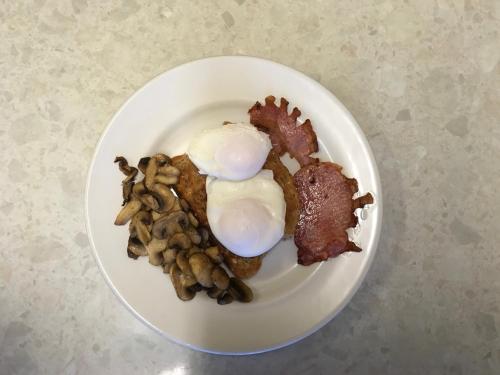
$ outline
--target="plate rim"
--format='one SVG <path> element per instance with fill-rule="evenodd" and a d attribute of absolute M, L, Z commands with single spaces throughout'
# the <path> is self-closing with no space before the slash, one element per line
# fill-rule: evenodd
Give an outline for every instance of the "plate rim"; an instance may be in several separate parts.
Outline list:
<path fill-rule="evenodd" d="M 91 161 L 87 170 L 87 174 L 84 197 L 85 225 L 87 235 L 93 256 L 103 277 L 115 296 L 132 315 L 145 325 L 161 336 L 178 345 L 202 352 L 221 355 L 248 355 L 264 353 L 289 346 L 315 333 L 335 318 L 346 306 L 352 299 L 362 285 L 371 266 L 378 248 L 382 226 L 383 210 L 383 192 L 377 163 L 370 145 L 364 133 L 352 114 L 334 94 L 319 82 L 298 70 L 272 60 L 248 55 L 220 55 L 218 56 L 206 57 L 193 60 L 179 64 L 160 73 L 151 78 L 129 96 L 114 114 L 107 123 L 95 146 Z M 300 76 L 325 94 L 342 112 L 348 118 L 361 142 L 365 148 L 373 164 L 373 172 L 375 179 L 375 185 L 378 192 L 377 197 L 377 215 L 375 221 L 375 232 L 373 244 L 373 249 L 368 255 L 360 274 L 353 287 L 336 308 L 319 322 L 313 326 L 304 333 L 284 342 L 252 351 L 218 351 L 195 345 L 178 339 L 166 333 L 151 323 L 135 310 L 119 292 L 114 285 L 99 258 L 92 234 L 89 212 L 89 196 L 92 172 L 101 146 L 114 121 L 133 99 L 165 74 L 170 74 L 176 70 L 208 60 L 224 60 L 226 59 L 257 61 L 270 64 Z"/>

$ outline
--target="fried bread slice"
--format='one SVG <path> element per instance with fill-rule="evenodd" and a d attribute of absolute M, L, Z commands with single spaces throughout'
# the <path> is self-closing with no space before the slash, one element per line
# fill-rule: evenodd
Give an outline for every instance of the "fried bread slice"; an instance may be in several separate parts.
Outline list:
<path fill-rule="evenodd" d="M 208 227 L 208 221 L 206 212 L 207 204 L 207 198 L 205 186 L 206 182 L 206 176 L 199 173 L 197 168 L 185 153 L 172 158 L 171 162 L 174 167 L 180 170 L 179 182 L 173 187 L 179 197 L 187 201 L 191 209 L 201 225 Z"/>
<path fill-rule="evenodd" d="M 284 197 L 286 204 L 285 229 L 285 236 L 288 237 L 293 235 L 298 221 L 300 207 L 299 206 L 299 200 L 297 191 L 293 181 L 293 178 L 288 169 L 281 161 L 277 153 L 273 150 L 271 150 L 263 167 L 263 169 L 272 170 L 274 179 L 281 187 L 284 193 Z"/>

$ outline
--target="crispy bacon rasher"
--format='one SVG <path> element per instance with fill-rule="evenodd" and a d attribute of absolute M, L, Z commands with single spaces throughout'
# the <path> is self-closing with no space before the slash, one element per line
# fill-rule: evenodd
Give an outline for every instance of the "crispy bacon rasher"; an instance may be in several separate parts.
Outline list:
<path fill-rule="evenodd" d="M 301 207 L 299 221 L 294 234 L 294 239 L 298 249 L 298 264 L 309 265 L 315 262 L 326 260 L 331 257 L 335 257 L 346 251 L 361 251 L 361 249 L 348 239 L 346 229 L 357 225 L 358 219 L 354 213 L 354 209 L 361 208 L 367 204 L 373 203 L 373 196 L 369 193 L 356 199 L 351 199 L 358 190 L 357 180 L 347 178 L 341 173 L 342 167 L 332 162 L 321 162 L 317 164 L 308 165 L 302 168 L 294 175 L 294 182 L 297 188 Z"/>
<path fill-rule="evenodd" d="M 298 264 L 307 265 L 334 257 L 346 251 L 362 251 L 359 247 L 349 240 L 346 230 L 357 225 L 358 220 L 354 213 L 355 210 L 373 202 L 373 198 L 370 193 L 353 200 L 353 196 L 358 190 L 358 184 L 354 178 L 350 179 L 342 174 L 342 167 L 334 163 L 328 162 L 321 162 L 309 155 L 318 151 L 317 138 L 310 121 L 306 120 L 303 124 L 297 124 L 297 119 L 301 113 L 297 108 L 293 108 L 292 113 L 288 113 L 288 102 L 285 98 L 281 98 L 279 107 L 275 105 L 275 96 L 267 96 L 264 105 L 257 103 L 249 109 L 250 122 L 261 130 L 269 134 L 273 148 L 280 156 L 287 152 L 300 163 L 301 168 L 294 176 L 294 182 L 299 196 L 300 206 L 299 220 L 295 229 L 294 239 L 298 249 Z"/>
<path fill-rule="evenodd" d="M 318 145 L 316 135 L 308 118 L 303 124 L 297 124 L 297 119 L 301 114 L 300 110 L 295 107 L 289 115 L 288 112 L 288 102 L 285 98 L 281 98 L 279 107 L 275 105 L 275 96 L 269 96 L 265 98 L 265 106 L 257 102 L 249 109 L 250 119 L 251 123 L 261 130 L 269 134 L 273 148 L 280 156 L 287 152 L 302 166 L 317 162 L 318 159 L 310 157 L 310 154 L 318 151 Z"/>

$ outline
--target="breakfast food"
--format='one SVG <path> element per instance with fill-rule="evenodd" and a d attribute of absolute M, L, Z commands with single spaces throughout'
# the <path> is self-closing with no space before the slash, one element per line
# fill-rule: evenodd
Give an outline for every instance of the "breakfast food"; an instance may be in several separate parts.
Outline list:
<path fill-rule="evenodd" d="M 206 212 L 207 198 L 205 187 L 206 183 L 206 176 L 200 174 L 195 166 L 186 154 L 172 157 L 172 165 L 179 169 L 181 173 L 179 177 L 178 184 L 173 187 L 179 197 L 186 201 L 192 208 L 194 214 L 200 223 L 208 227 L 208 220 Z M 256 274 L 260 268 L 262 261 L 260 256 L 249 258 L 240 257 L 232 253 L 226 249 L 220 244 L 218 244 L 222 254 L 225 263 L 233 274 L 239 278 L 249 278 Z M 216 242 L 215 236 L 211 235 L 212 239 Z"/>
<path fill-rule="evenodd" d="M 136 168 L 129 166 L 127 160 L 122 157 L 115 158 L 115 163 L 118 162 L 120 171 L 125 174 L 126 178 L 122 182 L 122 191 L 123 201 L 122 205 L 124 205 L 130 200 L 130 196 L 132 192 L 132 188 L 134 184 L 134 180 L 138 172 Z"/>
<path fill-rule="evenodd" d="M 295 230 L 294 239 L 298 249 L 298 264 L 309 265 L 315 262 L 326 260 L 347 251 L 361 251 L 361 249 L 348 239 L 346 229 L 357 225 L 357 218 L 354 214 L 354 210 L 374 202 L 370 193 L 353 201 L 352 197 L 358 190 L 356 180 L 345 177 L 341 172 L 341 167 L 333 163 L 319 161 L 309 155 L 318 150 L 317 140 L 310 121 L 306 120 L 303 124 L 297 126 L 297 119 L 301 113 L 296 107 L 288 115 L 288 101 L 282 97 L 278 108 L 275 104 L 275 97 L 269 95 L 265 100 L 265 106 L 258 102 L 249 109 L 250 122 L 259 128 L 268 131 L 270 135 L 274 151 L 281 155 L 287 152 L 300 163 L 301 168 L 294 176 L 294 182 L 300 199 L 300 216 Z"/>
<path fill-rule="evenodd" d="M 261 268 L 263 255 L 252 257 L 242 257 L 235 254 L 226 249 L 220 244 L 218 246 L 221 250 L 223 256 L 224 262 L 233 274 L 237 277 L 241 279 L 246 279 L 250 278 L 256 274 L 259 270 Z"/>
<path fill-rule="evenodd" d="M 272 248 L 283 236 L 285 224 L 285 202 L 283 192 L 280 186 L 273 178 L 272 171 L 262 169 L 258 174 L 248 179 L 240 181 L 229 181 L 208 177 L 206 185 L 207 197 L 207 214 L 210 228 L 217 239 L 228 249 L 235 254 L 244 257 L 252 257 L 260 255 Z"/>
<path fill-rule="evenodd" d="M 282 97 L 278 108 L 275 104 L 275 96 L 269 96 L 265 98 L 265 106 L 257 102 L 249 109 L 250 118 L 250 122 L 261 130 L 268 132 L 272 143 L 273 148 L 280 156 L 287 152 L 302 166 L 316 162 L 319 160 L 308 155 L 318 151 L 318 145 L 316 135 L 308 118 L 303 124 L 298 125 L 297 120 L 301 113 L 296 106 L 289 115 L 288 112 L 288 101 Z"/>
<path fill-rule="evenodd" d="M 298 249 L 298 264 L 307 265 L 337 256 L 346 251 L 361 251 L 361 249 L 348 239 L 346 229 L 357 225 L 358 219 L 354 214 L 354 210 L 374 202 L 370 193 L 353 200 L 352 197 L 358 190 L 356 179 L 348 179 L 341 172 L 342 168 L 338 165 L 330 162 L 322 162 L 317 164 L 312 164 L 302 168 L 294 175 L 294 180 L 298 190 L 301 207 L 300 215 L 294 238 Z"/>
<path fill-rule="evenodd" d="M 139 182 L 134 182 L 138 172 L 136 168 L 129 167 L 125 158 L 119 156 L 115 160 L 126 177 L 123 183 L 131 186 L 123 189 L 124 205 L 115 221 L 115 225 L 124 225 L 130 222 L 129 227 L 130 236 L 127 247 L 127 253 L 130 258 L 136 259 L 142 256 L 148 256 L 150 264 L 163 267 L 164 272 L 169 273 L 172 284 L 179 299 L 186 301 L 193 299 L 197 291 L 206 290 L 209 297 L 216 298 L 219 304 L 224 305 L 236 300 L 249 303 L 253 297 L 251 289 L 240 280 L 229 276 L 221 264 L 223 257 L 219 248 L 211 243 L 208 229 L 202 226 L 191 210 L 189 204 L 175 196 L 170 187 L 177 184 L 181 175 L 180 170 L 171 164 L 171 159 L 163 154 L 157 154 L 152 157 L 140 159 L 139 168 L 144 174 L 144 179 Z"/>
<path fill-rule="evenodd" d="M 206 205 L 207 199 L 205 187 L 206 183 L 206 176 L 199 173 L 197 168 L 186 154 L 174 156 L 171 161 L 172 165 L 181 171 L 178 182 L 173 187 L 179 197 L 181 197 L 189 203 L 196 217 L 202 225 L 208 226 L 208 219 L 206 215 Z M 289 236 L 293 235 L 298 220 L 299 204 L 297 192 L 293 180 L 292 176 L 288 170 L 283 164 L 277 154 L 272 149 L 268 155 L 266 161 L 262 168 L 273 171 L 273 177 L 283 190 L 286 204 L 285 229 L 285 235 Z"/>
<path fill-rule="evenodd" d="M 206 182 L 206 176 L 200 174 L 197 168 L 191 161 L 187 155 L 182 155 L 174 156 L 171 161 L 172 165 L 181 171 L 178 183 L 173 187 L 177 195 L 189 203 L 193 212 L 202 225 L 208 226 L 208 219 L 206 213 L 207 197 L 205 188 Z M 273 171 L 273 177 L 283 190 L 286 204 L 285 227 L 285 235 L 293 235 L 298 218 L 299 205 L 297 192 L 291 175 L 275 152 L 271 150 L 263 167 Z M 239 278 L 244 279 L 250 278 L 256 274 L 260 268 L 262 263 L 262 256 L 250 257 L 241 257 L 229 251 L 219 244 L 219 246 L 223 254 L 224 262 L 234 275 Z M 212 239 L 217 242 L 217 239 Z"/>
<path fill-rule="evenodd" d="M 233 301 L 250 302 L 253 298 L 253 292 L 241 279 L 252 277 L 260 269 L 265 254 L 283 238 L 293 235 L 297 249 L 297 263 L 306 266 L 337 256 L 347 251 L 362 251 L 348 237 L 346 230 L 359 224 L 354 211 L 374 202 L 371 193 L 352 199 L 358 192 L 357 180 L 344 176 L 341 166 L 331 162 L 322 162 L 310 155 L 318 151 L 318 143 L 310 120 L 298 123 L 301 113 L 296 107 L 288 114 L 288 101 L 282 97 L 278 108 L 274 96 L 267 96 L 264 106 L 258 102 L 249 109 L 250 124 L 224 122 L 223 126 L 204 131 L 193 138 L 186 154 L 170 157 L 162 153 L 140 159 L 137 168 L 129 166 L 125 158 L 119 156 L 115 160 L 126 177 L 122 182 L 123 206 L 115 221 L 115 225 L 124 225 L 130 221 L 127 254 L 133 259 L 147 255 L 152 265 L 161 266 L 170 278 L 179 299 L 186 301 L 193 299 L 197 292 L 204 290 L 222 306 Z M 299 163 L 300 168 L 293 176 L 279 158 L 286 152 Z M 141 182 L 134 182 L 139 170 L 145 176 Z"/>
<path fill-rule="evenodd" d="M 271 143 L 267 135 L 259 131 L 253 126 L 249 124 L 238 123 L 238 124 L 227 123 L 227 124 L 218 128 L 206 130 L 194 137 L 189 146 L 187 154 L 191 160 L 198 168 L 201 174 L 206 174 L 217 178 L 236 181 L 248 179 L 256 175 L 261 169 L 271 148 Z"/>
<path fill-rule="evenodd" d="M 284 232 L 286 238 L 293 235 L 298 221 L 299 209 L 299 201 L 297 191 L 292 176 L 287 167 L 283 164 L 275 151 L 271 150 L 268 155 L 267 159 L 262 168 L 273 171 L 273 178 L 280 186 L 283 191 L 286 204 L 285 227 Z"/>
<path fill-rule="evenodd" d="M 186 201 L 192 208 L 194 214 L 201 225 L 208 226 L 208 219 L 206 213 L 206 206 L 207 198 L 205 189 L 206 181 L 206 176 L 200 174 L 196 166 L 192 162 L 186 154 L 181 154 L 183 155 L 174 156 L 171 160 L 172 165 L 180 171 L 180 174 L 178 182 L 173 188 L 178 196 Z"/>
<path fill-rule="evenodd" d="M 271 148 L 271 143 L 268 136 L 249 124 L 241 124 L 225 123 L 223 127 L 206 130 L 193 138 L 188 148 L 188 156 L 196 166 L 200 174 L 206 174 L 207 212 L 208 223 L 214 235 L 221 244 L 234 254 L 244 257 L 254 257 L 262 254 L 270 249 L 283 237 L 285 222 L 285 203 L 283 191 L 273 178 L 271 171 L 261 169 Z"/>

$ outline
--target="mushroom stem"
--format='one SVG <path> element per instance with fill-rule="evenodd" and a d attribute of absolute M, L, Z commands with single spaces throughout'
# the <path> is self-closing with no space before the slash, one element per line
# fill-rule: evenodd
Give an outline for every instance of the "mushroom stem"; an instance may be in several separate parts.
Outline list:
<path fill-rule="evenodd" d="M 171 280 L 177 295 L 180 300 L 187 301 L 193 299 L 196 293 L 190 289 L 183 286 L 180 278 L 181 278 L 182 273 L 176 263 L 173 263 L 171 267 L 169 272 Z"/>
<path fill-rule="evenodd" d="M 145 247 L 138 239 L 134 238 L 129 238 L 127 249 L 127 254 L 128 252 L 129 257 L 136 259 L 140 256 L 144 256 L 147 255 L 147 251 Z"/>
<path fill-rule="evenodd" d="M 155 158 L 151 158 L 148 162 L 147 167 L 145 171 L 145 175 L 144 182 L 146 187 L 151 190 L 153 186 L 154 182 L 155 174 L 156 176 L 158 165 L 157 166 L 157 161 Z"/>
<path fill-rule="evenodd" d="M 150 190 L 155 196 L 158 200 L 159 206 L 158 212 L 167 212 L 172 209 L 175 203 L 177 198 L 173 194 L 171 190 L 166 186 L 162 184 L 153 184 Z"/>
<path fill-rule="evenodd" d="M 149 256 L 149 262 L 153 265 L 157 266 L 162 264 L 164 259 L 163 258 L 163 252 L 167 247 L 167 240 L 163 240 L 155 238 L 153 238 L 149 243 L 147 247 L 147 249 Z"/>
<path fill-rule="evenodd" d="M 117 216 L 115 220 L 115 225 L 125 225 L 136 213 L 140 211 L 142 204 L 139 200 L 135 199 L 132 199 L 123 207 Z"/>

